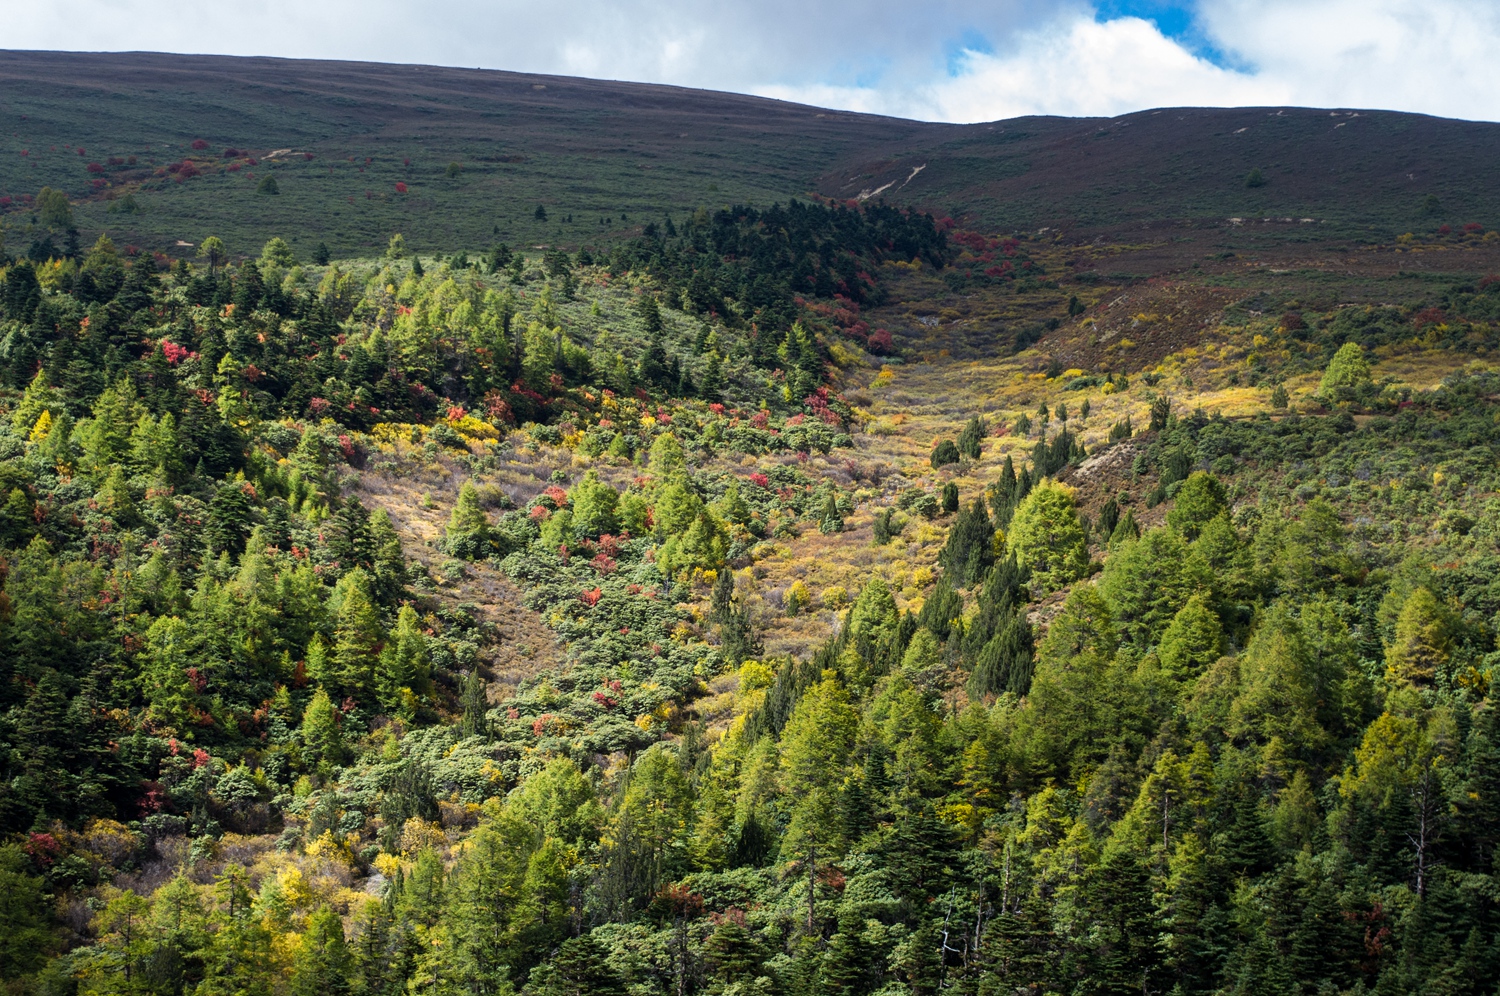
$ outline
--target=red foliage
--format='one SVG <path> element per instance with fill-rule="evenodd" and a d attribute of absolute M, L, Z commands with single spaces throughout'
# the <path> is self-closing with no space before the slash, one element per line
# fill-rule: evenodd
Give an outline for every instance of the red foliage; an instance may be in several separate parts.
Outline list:
<path fill-rule="evenodd" d="M 702 896 L 692 891 L 687 885 L 664 885 L 653 899 L 651 905 L 660 911 L 674 917 L 681 916 L 687 918 L 693 918 L 701 915 L 704 905 L 704 900 Z"/>
<path fill-rule="evenodd" d="M 568 500 L 567 492 L 558 485 L 553 484 L 548 486 L 542 493 L 542 497 L 546 498 L 552 502 L 554 506 L 560 508 L 567 504 Z"/>
<path fill-rule="evenodd" d="M 315 158 L 313 154 L 304 152 L 303 156 L 305 161 L 311 161 Z"/>
<path fill-rule="evenodd" d="M 201 748 L 196 748 L 193 752 L 193 765 L 195 769 L 200 768 L 209 762 L 211 758 L 207 751 Z"/>
<path fill-rule="evenodd" d="M 755 428 L 764 430 L 768 427 L 769 421 L 769 412 L 763 409 L 757 411 L 750 419 L 751 425 Z"/>
<path fill-rule="evenodd" d="M 321 397 L 313 397 L 309 403 L 309 407 L 314 414 L 321 416 L 331 408 L 331 402 Z"/>
<path fill-rule="evenodd" d="M 185 674 L 196 692 L 201 693 L 206 689 L 207 683 L 207 678 L 195 667 L 190 667 L 185 670 Z"/>
<path fill-rule="evenodd" d="M 617 568 L 617 564 L 614 559 L 602 552 L 594 556 L 590 562 L 592 567 L 601 574 L 606 575 L 613 573 Z"/>
<path fill-rule="evenodd" d="M 23 846 L 23 850 L 40 866 L 45 867 L 53 863 L 63 850 L 62 843 L 50 833 L 34 833 L 30 834 Z"/>
<path fill-rule="evenodd" d="M 585 591 L 580 594 L 580 599 L 588 606 L 592 608 L 597 605 L 602 595 L 602 589 L 598 587 Z"/>
<path fill-rule="evenodd" d="M 513 424 L 515 420 L 511 407 L 500 392 L 493 389 L 482 398 L 482 404 L 491 422 L 501 422 L 509 424 Z"/>
<path fill-rule="evenodd" d="M 1463 232 L 1471 234 L 1478 234 L 1484 232 L 1484 227 L 1482 224 L 1475 222 L 1465 223 L 1463 227 Z"/>
<path fill-rule="evenodd" d="M 460 405 L 451 405 L 447 410 L 445 418 L 449 421 L 457 421 L 464 418 L 468 412 Z"/>
<path fill-rule="evenodd" d="M 7 208 L 11 206 L 12 202 L 12 198 L 9 196 L 0 197 L 0 208 Z"/>
<path fill-rule="evenodd" d="M 1418 329 L 1437 324 L 1441 324 L 1447 321 L 1446 313 L 1439 307 L 1431 307 L 1418 311 L 1413 318 L 1413 323 Z"/>
<path fill-rule="evenodd" d="M 165 795 L 159 783 L 146 781 L 141 784 L 146 790 L 137 803 L 141 815 L 149 815 L 160 811 L 165 803 Z"/>
<path fill-rule="evenodd" d="M 880 328 L 871 333 L 867 344 L 870 352 L 882 355 L 890 353 L 893 348 L 893 339 L 892 334 L 888 329 Z"/>
<path fill-rule="evenodd" d="M 397 182 L 395 185 L 395 189 L 397 193 L 404 194 L 408 192 L 407 184 L 403 182 Z"/>
<path fill-rule="evenodd" d="M 618 537 L 610 534 L 603 534 L 599 537 L 598 544 L 598 548 L 601 554 L 612 558 L 618 556 L 620 548 L 620 542 Z"/>
<path fill-rule="evenodd" d="M 185 358 L 191 355 L 189 350 L 185 347 L 180 346 L 169 341 L 163 340 L 161 344 L 162 351 L 169 364 L 175 365 Z"/>
<path fill-rule="evenodd" d="M 769 479 L 766 474 L 757 472 L 749 475 L 749 480 L 756 485 L 762 488 L 767 488 L 769 485 Z"/>
<path fill-rule="evenodd" d="M 355 454 L 354 444 L 352 438 L 346 434 L 341 434 L 338 438 L 338 443 L 341 451 L 346 460 L 352 460 Z"/>
<path fill-rule="evenodd" d="M 1438 229 L 1438 233 L 1441 235 L 1449 235 L 1452 231 L 1451 225 L 1446 224 L 1441 224 Z"/>
<path fill-rule="evenodd" d="M 532 727 L 534 735 L 538 737 L 542 736 L 548 723 L 553 719 L 550 713 L 544 713 L 533 722 Z"/>
<path fill-rule="evenodd" d="M 86 167 L 86 171 L 92 174 L 102 174 L 105 172 L 105 168 L 103 164 L 96 162 L 89 162 Z"/>
<path fill-rule="evenodd" d="M 200 138 L 195 140 L 190 144 L 192 148 L 199 151 L 207 149 L 209 147 L 209 143 L 205 140 Z"/>

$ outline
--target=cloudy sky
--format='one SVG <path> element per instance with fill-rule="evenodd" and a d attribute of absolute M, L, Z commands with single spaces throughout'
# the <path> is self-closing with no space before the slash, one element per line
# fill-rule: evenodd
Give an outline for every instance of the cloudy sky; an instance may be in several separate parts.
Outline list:
<path fill-rule="evenodd" d="M 7 9 L 0 46 L 25 49 L 142 50 L 367 60 L 480 67 L 678 84 L 782 97 L 828 106 L 935 120 L 971 122 L 1026 114 L 1109 115 L 1156 106 L 1273 104 L 1392 109 L 1500 121 L 1500 0 L 862 0 L 444 0 L 434 5 L 401 0 L 263 0 L 249 3 L 160 5 L 159 0 L 46 0 Z"/>

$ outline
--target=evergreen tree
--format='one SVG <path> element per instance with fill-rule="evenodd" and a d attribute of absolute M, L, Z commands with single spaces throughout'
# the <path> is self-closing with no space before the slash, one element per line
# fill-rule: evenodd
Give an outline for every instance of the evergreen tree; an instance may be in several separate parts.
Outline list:
<path fill-rule="evenodd" d="M 978 460 L 981 456 L 981 444 L 988 431 L 983 419 L 975 414 L 968 422 L 960 434 L 957 441 L 957 448 L 962 455 L 973 460 Z"/>
<path fill-rule="evenodd" d="M 994 562 L 994 531 L 982 501 L 976 499 L 955 519 L 939 561 L 957 585 L 967 587 L 976 584 L 984 578 Z"/>
<path fill-rule="evenodd" d="M 460 726 L 462 736 L 489 736 L 489 726 L 487 718 L 488 705 L 485 682 L 477 671 L 471 671 L 464 680 L 462 694 L 463 715 Z"/>
<path fill-rule="evenodd" d="M 307 930 L 303 935 L 294 960 L 288 990 L 293 996 L 341 996 L 352 991 L 350 980 L 352 960 L 346 944 L 343 926 L 337 914 L 324 905 L 309 917 Z"/>

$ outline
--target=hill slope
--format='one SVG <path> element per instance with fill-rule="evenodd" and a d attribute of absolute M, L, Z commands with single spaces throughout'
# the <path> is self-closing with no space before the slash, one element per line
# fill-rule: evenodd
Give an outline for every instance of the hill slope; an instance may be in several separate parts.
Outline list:
<path fill-rule="evenodd" d="M 160 250 L 216 232 L 247 251 L 277 233 L 305 252 L 322 239 L 340 253 L 375 247 L 398 229 L 419 249 L 472 249 L 493 239 L 597 244 L 652 217 L 730 201 L 766 202 L 815 192 L 840 199 L 869 195 L 965 218 L 975 228 L 1059 227 L 1104 231 L 1164 222 L 1225 225 L 1229 217 L 1317 218 L 1316 229 L 1297 221 L 1293 237 L 1383 234 L 1500 216 L 1500 181 L 1485 167 L 1500 150 L 1500 126 L 1393 113 L 1262 108 L 1160 110 L 1107 119 L 1026 118 L 969 126 L 939 125 L 819 109 L 759 98 L 662 86 L 450 68 L 207 56 L 0 52 L 0 194 L 14 199 L 5 220 L 14 245 L 30 218 L 23 198 L 48 185 L 68 191 L 84 236 L 100 230 Z M 108 209 L 130 193 L 139 213 Z M 267 174 L 275 176 L 278 195 L 259 192 Z M 1249 188 L 1245 178 L 1258 168 L 1266 183 Z"/>

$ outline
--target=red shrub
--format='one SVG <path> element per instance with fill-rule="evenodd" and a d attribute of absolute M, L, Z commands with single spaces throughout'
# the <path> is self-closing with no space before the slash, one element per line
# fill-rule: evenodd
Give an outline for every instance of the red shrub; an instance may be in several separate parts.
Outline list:
<path fill-rule="evenodd" d="M 395 185 L 395 189 L 397 193 L 403 194 L 407 193 L 408 188 L 405 182 L 397 182 Z"/>
<path fill-rule="evenodd" d="M 195 140 L 191 143 L 192 149 L 200 151 L 205 150 L 209 147 L 209 143 L 205 140 L 200 138 Z"/>
<path fill-rule="evenodd" d="M 86 167 L 86 171 L 92 174 L 102 174 L 105 172 L 105 168 L 103 164 L 96 162 L 89 162 Z"/>

